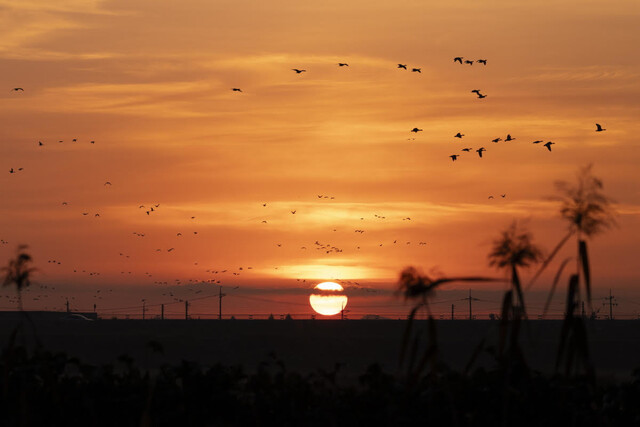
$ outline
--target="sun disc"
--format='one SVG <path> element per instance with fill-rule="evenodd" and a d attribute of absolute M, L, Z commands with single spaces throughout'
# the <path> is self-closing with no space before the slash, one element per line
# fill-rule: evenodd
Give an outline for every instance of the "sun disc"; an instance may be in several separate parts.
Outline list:
<path fill-rule="evenodd" d="M 309 297 L 309 301 L 312 308 L 319 314 L 327 316 L 338 314 L 346 307 L 348 299 L 346 295 L 343 294 L 344 288 L 340 285 L 334 282 L 324 282 L 315 286 L 313 292 Z"/>

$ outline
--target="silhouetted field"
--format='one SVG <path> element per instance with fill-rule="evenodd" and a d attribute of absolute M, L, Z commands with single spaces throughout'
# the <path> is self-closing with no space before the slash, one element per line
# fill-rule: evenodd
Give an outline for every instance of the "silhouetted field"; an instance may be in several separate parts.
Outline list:
<path fill-rule="evenodd" d="M 25 322 L 19 331 L 9 322 L 0 323 L 4 346 L 0 363 L 0 406 L 4 425 L 89 426 L 376 426 L 443 425 L 468 426 L 500 425 L 529 426 L 629 426 L 640 425 L 640 371 L 625 370 L 639 359 L 638 321 L 597 321 L 588 323 L 595 365 L 606 370 L 631 374 L 619 381 L 593 381 L 592 377 L 540 374 L 534 367 L 551 368 L 562 322 L 554 321 L 529 321 L 534 345 L 522 343 L 532 368 L 517 364 L 507 365 L 480 359 L 473 369 L 462 369 L 482 334 L 492 340 L 498 321 L 438 321 L 441 361 L 422 377 L 395 375 L 400 339 L 407 321 L 169 321 L 107 320 L 92 322 L 50 322 L 35 325 L 43 346 L 27 349 L 20 344 L 32 340 Z M 428 322 L 413 321 L 418 329 Z"/>
<path fill-rule="evenodd" d="M 304 373 L 322 369 L 333 369 L 336 363 L 340 363 L 342 372 L 347 376 L 360 375 L 370 364 L 377 363 L 387 372 L 397 374 L 402 337 L 406 327 L 406 321 L 390 320 L 192 320 L 140 320 L 54 321 L 42 322 L 35 320 L 37 333 L 45 350 L 65 352 L 91 364 L 113 363 L 121 354 L 127 354 L 143 367 L 156 368 L 165 363 L 177 364 L 184 360 L 210 365 L 218 363 L 226 365 L 241 365 L 248 370 L 253 370 L 271 354 L 275 355 L 290 369 Z M 634 368 L 640 367 L 640 321 L 587 321 L 592 359 L 598 374 L 604 376 L 628 377 Z M 453 369 L 460 370 L 464 368 L 481 339 L 487 337 L 488 344 L 497 341 L 499 321 L 479 320 L 445 320 L 437 322 L 439 353 L 439 360 Z M 528 321 L 522 329 L 520 340 L 526 360 L 530 367 L 548 374 L 553 372 L 562 324 L 560 320 Z M 0 325 L 0 342 L 6 343 L 17 322 L 3 321 Z M 492 369 L 496 362 L 488 353 L 482 353 L 476 362 L 481 366 Z M 164 354 L 150 356 L 146 344 L 153 340 L 163 346 Z M 25 325 L 23 333 L 28 341 L 33 341 L 29 328 Z M 415 321 L 418 329 L 426 325 L 426 321 Z"/>

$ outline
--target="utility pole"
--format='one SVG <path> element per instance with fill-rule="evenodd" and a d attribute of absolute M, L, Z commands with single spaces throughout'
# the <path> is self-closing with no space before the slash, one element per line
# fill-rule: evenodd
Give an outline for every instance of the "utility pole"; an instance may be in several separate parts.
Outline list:
<path fill-rule="evenodd" d="M 609 305 L 609 313 L 610 311 L 609 318 L 611 320 L 613 320 L 613 306 L 618 306 L 617 302 L 614 302 L 615 297 L 612 294 L 611 288 L 610 291 L 609 297 L 605 297 L 604 300 L 608 301 L 603 304 L 605 305 Z"/>
<path fill-rule="evenodd" d="M 94 302 L 93 307 L 93 312 L 96 313 L 97 306 Z"/>
<path fill-rule="evenodd" d="M 454 320 L 454 313 L 455 305 L 453 304 L 451 304 L 451 320 Z"/>
<path fill-rule="evenodd" d="M 227 295 L 225 294 L 223 294 L 222 291 L 222 286 L 220 286 L 219 291 L 219 311 L 218 320 L 221 320 L 222 318 L 222 298 Z"/>
<path fill-rule="evenodd" d="M 164 320 L 164 304 L 161 304 L 161 320 Z"/>
<path fill-rule="evenodd" d="M 185 320 L 188 320 L 189 319 L 188 312 L 189 303 L 186 299 L 185 302 Z"/>
<path fill-rule="evenodd" d="M 472 310 L 472 301 L 479 301 L 479 299 L 471 297 L 471 289 L 469 289 L 469 296 L 466 298 L 460 299 L 463 301 L 468 301 L 469 303 L 469 320 L 471 320 L 473 319 Z"/>
<path fill-rule="evenodd" d="M 142 309 L 142 320 L 145 320 L 146 308 L 146 299 L 142 299 L 143 304 Z"/>
<path fill-rule="evenodd" d="M 66 299 L 66 309 L 67 313 L 70 313 L 69 301 L 67 297 Z"/>

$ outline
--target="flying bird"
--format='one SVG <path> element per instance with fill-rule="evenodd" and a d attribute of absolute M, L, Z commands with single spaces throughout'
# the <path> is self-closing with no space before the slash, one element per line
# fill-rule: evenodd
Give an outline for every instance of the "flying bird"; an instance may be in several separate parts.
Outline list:
<path fill-rule="evenodd" d="M 487 60 L 485 59 L 480 59 L 476 60 L 476 62 L 481 63 L 486 66 L 487 64 Z"/>
<path fill-rule="evenodd" d="M 549 151 L 553 151 L 551 149 L 551 145 L 552 145 L 556 143 L 549 141 L 544 145 Z"/>
<path fill-rule="evenodd" d="M 40 141 L 38 141 L 38 145 L 41 146 L 45 145 Z"/>
<path fill-rule="evenodd" d="M 497 143 L 503 139 L 500 138 L 496 138 L 492 140 L 492 142 Z"/>
<path fill-rule="evenodd" d="M 295 74 L 299 74 L 303 72 L 307 72 L 306 71 L 305 69 L 291 69 L 297 73 Z"/>
<path fill-rule="evenodd" d="M 601 132 L 606 130 L 607 129 L 603 128 L 602 127 L 600 124 L 596 123 L 596 128 L 597 126 L 596 132 Z"/>
<path fill-rule="evenodd" d="M 541 140 L 537 140 L 532 142 L 534 144 L 538 144 L 544 142 Z"/>
<path fill-rule="evenodd" d="M 471 148 L 464 148 L 460 151 L 469 152 L 473 149 Z"/>
<path fill-rule="evenodd" d="M 517 139 L 512 137 L 510 136 L 512 135 L 508 134 L 505 140 L 506 141 L 511 141 Z"/>
<path fill-rule="evenodd" d="M 475 94 L 480 95 L 480 90 L 472 90 L 471 93 L 477 93 Z"/>
<path fill-rule="evenodd" d="M 407 65 L 405 64 L 398 64 L 398 67 L 396 68 L 404 69 L 406 70 L 407 69 Z"/>
<path fill-rule="evenodd" d="M 454 161 L 455 162 L 459 156 L 460 155 L 454 155 L 456 154 L 448 156 L 453 160 L 451 161 Z"/>
<path fill-rule="evenodd" d="M 453 136 L 457 138 L 461 138 L 465 135 L 463 133 L 462 135 L 459 131 L 456 135 Z"/>
<path fill-rule="evenodd" d="M 481 94 L 480 93 L 476 96 L 480 99 L 483 99 L 487 97 L 487 95 Z"/>
<path fill-rule="evenodd" d="M 503 198 L 506 198 L 506 194 L 501 194 L 502 199 Z"/>
<path fill-rule="evenodd" d="M 112 184 L 112 183 L 108 181 L 104 183 L 105 186 L 109 185 L 110 187 Z"/>
<path fill-rule="evenodd" d="M 347 63 L 338 63 L 338 64 L 340 67 L 349 66 L 349 64 Z"/>
<path fill-rule="evenodd" d="M 411 131 L 411 132 L 416 133 L 421 132 L 419 131 L 423 131 L 423 129 L 420 129 L 416 127 L 414 127 Z"/>
<path fill-rule="evenodd" d="M 292 210 L 291 212 L 292 214 L 296 214 L 297 210 Z"/>
<path fill-rule="evenodd" d="M 237 92 L 241 92 L 243 91 L 239 88 L 232 88 L 232 91 Z"/>
<path fill-rule="evenodd" d="M 464 62 L 469 65 L 473 65 L 473 60 L 465 60 Z"/>
<path fill-rule="evenodd" d="M 461 65 L 463 62 L 462 63 L 463 57 L 454 57 L 454 61 L 453 59 L 454 62 L 459 62 Z"/>
<path fill-rule="evenodd" d="M 412 68 L 412 72 L 416 72 L 421 73 L 421 68 Z"/>
<path fill-rule="evenodd" d="M 494 199 L 494 197 L 495 196 L 492 195 L 488 196 L 488 199 Z"/>
<path fill-rule="evenodd" d="M 14 92 L 20 91 L 24 92 L 24 89 L 21 87 L 16 87 L 12 89 L 10 90 L 12 91 L 16 91 Z"/>
<path fill-rule="evenodd" d="M 478 152 L 480 158 L 482 158 L 483 157 L 482 152 L 487 150 L 483 147 L 482 147 L 475 151 Z"/>

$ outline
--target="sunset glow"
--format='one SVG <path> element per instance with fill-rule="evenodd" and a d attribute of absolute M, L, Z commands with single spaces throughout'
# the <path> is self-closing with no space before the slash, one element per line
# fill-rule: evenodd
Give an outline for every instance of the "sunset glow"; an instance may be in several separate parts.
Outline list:
<path fill-rule="evenodd" d="M 227 313 L 311 312 L 306 300 L 312 282 L 330 279 L 342 284 L 360 314 L 384 310 L 405 313 L 394 294 L 398 273 L 409 264 L 450 276 L 498 274 L 486 262 L 491 241 L 514 220 L 524 221 L 548 254 L 567 227 L 559 218 L 554 181 L 572 181 L 579 167 L 590 164 L 619 211 L 617 227 L 590 242 L 594 296 L 603 298 L 611 288 L 631 301 L 639 301 L 636 239 L 640 232 L 640 121 L 640 58 L 630 47 L 640 44 L 640 5 L 636 0 L 602 1 L 475 2 L 420 1 L 257 1 L 27 0 L 0 0 L 0 261 L 4 264 L 20 243 L 29 245 L 40 287 L 24 298 L 29 309 L 62 309 L 69 295 L 75 308 L 121 314 L 120 308 L 140 305 L 143 298 L 157 304 L 174 304 L 238 287 L 224 302 Z M 556 271 L 543 273 L 531 292 L 548 291 Z M 218 312 L 213 298 L 199 302 L 203 317 Z M 640 307 L 620 300 L 620 309 L 634 316 Z M 473 61 L 486 57 L 486 65 L 453 62 L 458 55 Z M 9 290 L 4 290 L 5 308 L 16 307 Z M 490 283 L 481 289 L 499 291 L 502 285 Z M 567 247 L 557 258 L 574 255 Z M 543 306 L 544 295 L 533 299 Z M 596 122 L 607 130 L 596 132 Z"/>

